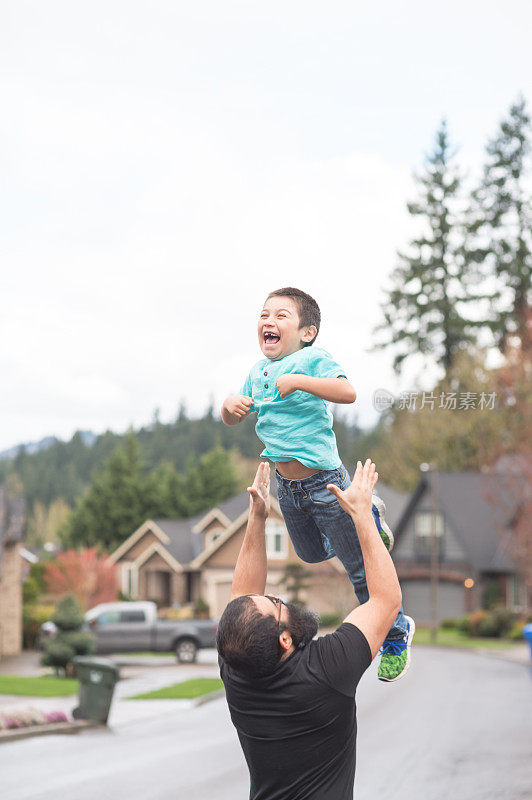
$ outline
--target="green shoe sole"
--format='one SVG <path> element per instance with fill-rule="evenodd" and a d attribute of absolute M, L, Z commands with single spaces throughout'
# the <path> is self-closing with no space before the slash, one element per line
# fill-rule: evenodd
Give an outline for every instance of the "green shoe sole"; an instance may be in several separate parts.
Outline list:
<path fill-rule="evenodd" d="M 409 624 L 409 628 L 406 651 L 407 655 L 405 664 L 400 673 L 393 677 L 387 677 L 378 675 L 378 679 L 384 682 L 395 682 L 405 675 L 410 665 L 411 657 L 411 646 L 415 631 L 415 622 L 410 616 L 404 615 Z"/>

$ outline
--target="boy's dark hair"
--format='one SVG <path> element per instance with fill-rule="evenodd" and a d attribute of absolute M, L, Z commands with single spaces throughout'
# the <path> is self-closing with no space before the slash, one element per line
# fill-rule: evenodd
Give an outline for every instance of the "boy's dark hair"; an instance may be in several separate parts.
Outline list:
<path fill-rule="evenodd" d="M 299 312 L 300 328 L 312 325 L 316 327 L 317 333 L 313 340 L 309 342 L 304 342 L 302 346 L 311 346 L 317 337 L 320 328 L 321 316 L 320 310 L 318 304 L 311 296 L 299 289 L 292 287 L 287 287 L 271 292 L 270 292 L 267 299 L 271 297 L 288 297 L 294 300 Z"/>
<path fill-rule="evenodd" d="M 272 673 L 279 663 L 283 650 L 279 642 L 277 619 L 271 615 L 263 615 L 249 596 L 241 596 L 230 602 L 225 609 L 219 622 L 217 634 L 217 648 L 219 653 L 232 668 L 249 677 L 256 678 L 263 677 Z"/>

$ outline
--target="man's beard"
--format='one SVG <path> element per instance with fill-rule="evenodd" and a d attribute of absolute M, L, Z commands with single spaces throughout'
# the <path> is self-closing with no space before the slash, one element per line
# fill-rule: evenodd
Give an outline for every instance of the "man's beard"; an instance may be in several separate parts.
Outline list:
<path fill-rule="evenodd" d="M 293 644 L 296 648 L 302 647 L 312 640 L 317 633 L 319 622 L 319 616 L 316 612 L 293 603 L 286 603 L 289 614 L 289 624 L 288 629 L 291 635 Z"/>

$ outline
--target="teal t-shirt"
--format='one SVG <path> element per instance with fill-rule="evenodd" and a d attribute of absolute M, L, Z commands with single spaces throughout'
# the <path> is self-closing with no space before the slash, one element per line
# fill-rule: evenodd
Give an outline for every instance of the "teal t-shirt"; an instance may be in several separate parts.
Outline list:
<path fill-rule="evenodd" d="M 332 426 L 333 418 L 328 402 L 311 394 L 298 390 L 282 399 L 276 387 L 276 381 L 282 374 L 295 373 L 324 378 L 347 377 L 342 369 L 325 350 L 310 345 L 278 360 L 263 359 L 255 364 L 242 387 L 241 394 L 252 397 L 253 405 L 249 411 L 257 413 L 256 433 L 266 447 L 260 455 L 278 463 L 296 459 L 309 468 L 322 469 L 336 469 L 341 463 Z"/>

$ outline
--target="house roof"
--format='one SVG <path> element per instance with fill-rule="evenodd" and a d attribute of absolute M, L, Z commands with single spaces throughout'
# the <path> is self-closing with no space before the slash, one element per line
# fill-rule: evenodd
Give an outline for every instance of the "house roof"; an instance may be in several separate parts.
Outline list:
<path fill-rule="evenodd" d="M 163 545 L 173 558 L 184 566 L 196 561 L 201 556 L 207 557 L 207 552 L 202 548 L 203 538 L 197 532 L 202 528 L 201 523 L 216 509 L 220 510 L 222 516 L 228 519 L 230 523 L 225 529 L 229 536 L 222 535 L 208 550 L 208 555 L 226 541 L 236 530 L 233 526 L 236 520 L 240 519 L 249 506 L 249 493 L 245 491 L 217 504 L 209 510 L 191 518 L 181 519 L 161 518 L 153 521 L 167 536 L 170 541 Z M 379 494 L 385 502 L 387 509 L 387 519 L 393 527 L 408 500 L 409 495 L 395 490 L 383 484 L 379 489 Z M 277 500 L 276 484 L 272 481 L 271 490 L 272 499 Z"/>
<path fill-rule="evenodd" d="M 516 510 L 516 500 L 512 496 L 500 475 L 466 472 L 438 472 L 437 479 L 438 508 L 450 522 L 461 542 L 474 568 L 482 572 L 512 572 L 516 569 L 508 548 L 511 522 Z M 396 535 L 398 540 L 421 498 L 430 492 L 429 480 L 423 476 L 406 506 L 396 528 Z"/>
<path fill-rule="evenodd" d="M 410 498 L 410 494 L 396 490 L 384 484 L 378 482 L 374 492 L 384 501 L 386 508 L 386 521 L 392 529 L 396 526 Z"/>
<path fill-rule="evenodd" d="M 0 566 L 2 559 L 3 547 L 8 543 L 22 541 L 24 532 L 25 514 L 25 504 L 23 498 L 9 495 L 4 485 L 0 487 Z"/>
<path fill-rule="evenodd" d="M 183 565 L 190 563 L 202 553 L 202 537 L 193 532 L 197 525 L 207 516 L 205 511 L 195 517 L 184 519 L 158 519 L 154 521 L 168 536 L 171 541 L 165 546 L 172 556 Z M 232 523 L 249 506 L 249 495 L 246 491 L 217 504 L 213 507 L 219 509 Z"/>

